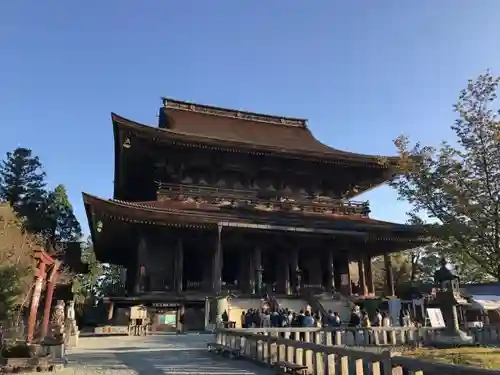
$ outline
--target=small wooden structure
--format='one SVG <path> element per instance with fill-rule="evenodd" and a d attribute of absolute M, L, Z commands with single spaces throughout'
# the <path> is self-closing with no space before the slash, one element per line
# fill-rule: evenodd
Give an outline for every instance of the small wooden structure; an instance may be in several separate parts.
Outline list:
<path fill-rule="evenodd" d="M 27 342 L 29 345 L 33 342 L 39 303 L 44 282 L 46 284 L 46 290 L 45 303 L 41 328 L 41 339 L 46 336 L 48 329 L 52 299 L 60 268 L 61 262 L 55 259 L 47 253 L 41 250 L 37 250 L 35 253 L 35 258 L 37 261 L 37 267 L 35 273 L 35 278 L 28 321 Z"/>

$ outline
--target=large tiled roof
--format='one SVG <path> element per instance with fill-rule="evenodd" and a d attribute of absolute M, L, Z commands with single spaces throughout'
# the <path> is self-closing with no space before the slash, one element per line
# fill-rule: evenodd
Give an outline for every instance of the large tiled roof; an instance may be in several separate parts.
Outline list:
<path fill-rule="evenodd" d="M 397 159 L 349 152 L 330 147 L 318 141 L 307 127 L 307 120 L 267 115 L 190 103 L 166 99 L 160 113 L 160 128 L 152 128 L 127 119 L 116 114 L 112 114 L 113 123 L 119 127 L 125 127 L 131 130 L 146 132 L 156 138 L 173 138 L 179 140 L 198 142 L 232 148 L 250 149 L 256 151 L 290 154 L 297 156 L 313 157 L 321 159 L 333 159 L 357 161 L 365 163 L 380 164 L 381 160 L 392 161 Z"/>
<path fill-rule="evenodd" d="M 325 157 L 362 157 L 376 160 L 377 156 L 365 155 L 344 151 L 330 147 L 318 141 L 308 128 L 306 120 L 284 118 L 217 108 L 175 101 L 167 101 L 164 110 L 167 115 L 165 126 L 168 126 L 168 130 L 180 133 L 251 145 L 256 146 L 270 147 L 285 152 L 315 154 Z"/>

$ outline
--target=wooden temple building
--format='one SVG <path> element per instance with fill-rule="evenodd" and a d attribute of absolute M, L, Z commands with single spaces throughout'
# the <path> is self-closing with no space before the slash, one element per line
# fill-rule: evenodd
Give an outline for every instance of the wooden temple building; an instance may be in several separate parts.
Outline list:
<path fill-rule="evenodd" d="M 158 127 L 150 127 L 112 114 L 115 154 L 114 199 L 104 199 L 84 193 L 84 201 L 97 257 L 100 261 L 122 265 L 126 271 L 124 296 L 115 297 L 115 301 L 126 304 L 140 303 L 153 306 L 185 306 L 204 302 L 205 297 L 219 296 L 229 291 L 235 295 L 260 297 L 265 293 L 289 296 L 300 292 L 301 288 L 313 286 L 331 294 L 339 292 L 347 296 L 352 293 L 348 262 L 358 261 L 360 290 L 362 294 L 374 293 L 370 258 L 387 254 L 418 246 L 420 232 L 410 226 L 371 219 L 369 203 L 352 200 L 358 195 L 385 182 L 394 175 L 398 159 L 353 153 L 332 148 L 318 141 L 307 127 L 307 120 L 261 114 L 165 99 L 160 109 Z M 387 267 L 388 294 L 393 294 L 391 267 Z"/>

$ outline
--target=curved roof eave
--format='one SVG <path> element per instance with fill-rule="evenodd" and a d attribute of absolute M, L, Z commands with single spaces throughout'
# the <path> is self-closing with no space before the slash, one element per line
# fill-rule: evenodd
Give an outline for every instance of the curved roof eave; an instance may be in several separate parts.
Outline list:
<path fill-rule="evenodd" d="M 190 133 L 185 133 L 177 131 L 154 127 L 139 123 L 123 117 L 113 112 L 111 115 L 114 127 L 115 141 L 117 140 L 117 131 L 120 126 L 152 136 L 155 138 L 161 137 L 166 139 L 170 139 L 189 142 L 198 142 L 206 144 L 212 144 L 216 143 L 222 147 L 248 149 L 255 151 L 278 153 L 293 156 L 301 156 L 310 157 L 327 160 L 331 160 L 335 159 L 345 161 L 357 162 L 382 165 L 382 162 L 386 162 L 390 165 L 398 161 L 400 157 L 394 156 L 382 156 L 362 154 L 339 150 L 322 144 L 331 151 L 325 152 L 310 151 L 299 149 L 285 149 L 272 146 L 245 142 L 241 142 L 215 137 Z"/>
<path fill-rule="evenodd" d="M 147 221 L 169 221 L 175 219 L 190 217 L 199 223 L 208 224 L 215 224 L 225 221 L 233 221 L 236 219 L 243 222 L 251 222 L 252 220 L 241 218 L 236 218 L 227 212 L 216 212 L 208 210 L 190 210 L 175 208 L 160 208 L 152 206 L 155 202 L 127 202 L 116 200 L 109 200 L 82 193 L 91 231 L 93 230 L 92 216 L 92 212 L 101 211 L 115 214 L 118 216 L 123 215 L 128 216 L 132 219 Z M 381 230 L 400 232 L 411 232 L 417 229 L 405 224 L 394 223 L 372 219 L 329 217 L 307 217 L 307 219 L 312 219 L 326 223 L 331 222 L 349 222 L 362 229 L 362 227 Z M 145 219 L 146 215 L 150 216 L 151 220 Z M 300 215 L 296 215 L 298 220 L 302 219 Z M 95 210 L 96 206 L 101 206 L 100 209 Z M 184 223 L 187 220 L 179 220 Z M 122 211 L 119 215 L 118 211 Z M 91 210 L 89 206 L 93 207 Z"/>

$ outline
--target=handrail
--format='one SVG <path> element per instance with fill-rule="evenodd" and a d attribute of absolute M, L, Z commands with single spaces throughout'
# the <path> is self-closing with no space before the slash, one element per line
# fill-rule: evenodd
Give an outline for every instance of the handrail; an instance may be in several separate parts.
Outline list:
<path fill-rule="evenodd" d="M 274 365 L 282 361 L 292 362 L 306 366 L 312 375 L 324 375 L 333 373 L 341 375 L 388 374 L 402 374 L 406 370 L 413 374 L 470 375 L 489 375 L 498 374 L 498 371 L 455 365 L 443 364 L 401 356 L 401 353 L 389 350 L 375 350 L 368 348 L 355 348 L 331 344 L 332 335 L 305 332 L 299 341 L 284 337 L 274 332 L 255 333 L 248 330 L 222 329 L 216 329 L 215 334 L 217 343 L 239 350 L 243 357 L 270 365 Z M 383 329 L 374 329 L 369 331 L 383 331 Z"/>
<path fill-rule="evenodd" d="M 318 299 L 309 288 L 303 288 L 299 291 L 301 295 L 313 309 L 320 312 L 322 317 L 325 318 L 328 316 L 328 312 Z"/>

